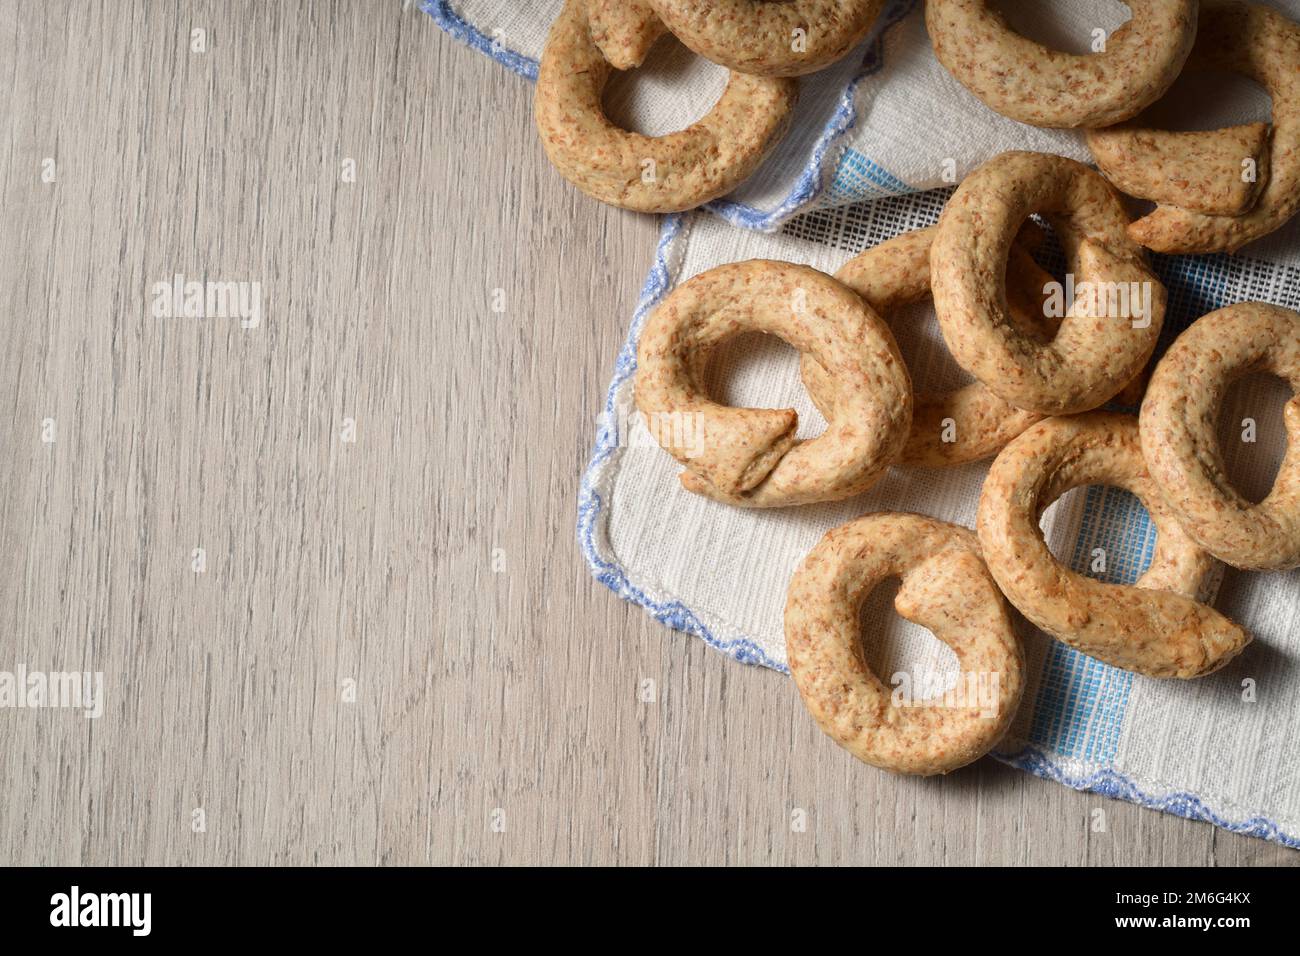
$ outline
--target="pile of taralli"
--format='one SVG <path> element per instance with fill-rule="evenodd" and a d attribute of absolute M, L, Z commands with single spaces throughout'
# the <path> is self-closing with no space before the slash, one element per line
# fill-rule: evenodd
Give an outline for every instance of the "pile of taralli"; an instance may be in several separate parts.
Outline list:
<path fill-rule="evenodd" d="M 1283 225 L 1300 207 L 1300 26 L 1267 7 L 1222 0 L 1129 0 L 1133 18 L 1109 37 L 1102 53 L 1079 56 L 1046 49 L 1017 34 L 981 0 L 928 0 L 925 18 L 939 61 L 988 107 L 1024 123 L 1085 129 L 1100 172 L 1062 156 L 1007 152 L 975 169 L 955 190 L 938 223 L 869 248 L 830 276 L 803 265 L 761 259 L 720 266 L 683 282 L 649 316 L 639 339 L 635 402 L 647 419 L 690 415 L 702 440 L 678 447 L 667 428 L 656 437 L 685 467 L 680 480 L 689 491 L 741 509 L 791 507 L 858 496 L 894 466 L 940 467 L 991 458 L 974 531 L 916 514 L 870 513 L 829 532 L 806 557 L 789 584 L 784 623 L 789 666 L 809 713 L 836 742 L 867 763 L 902 774 L 951 772 L 992 749 L 1014 718 L 1026 677 L 1010 606 L 1054 639 L 1118 668 L 1155 678 L 1192 678 L 1211 673 L 1242 651 L 1251 635 L 1210 606 L 1223 566 L 1271 571 L 1300 567 L 1300 396 L 1285 406 L 1288 451 L 1270 493 L 1256 505 L 1234 490 L 1215 437 L 1219 410 L 1229 384 L 1248 373 L 1272 372 L 1300 393 L 1300 313 L 1249 301 L 1204 315 L 1181 334 L 1147 374 L 1164 319 L 1166 291 L 1146 263 L 1146 252 L 1231 252 Z M 842 57 L 871 28 L 880 1 L 568 0 L 551 34 L 540 69 L 535 117 L 548 155 L 564 176 L 600 200 L 641 211 L 686 209 L 723 194 L 751 173 L 784 129 L 795 101 L 795 77 Z M 953 648 L 963 680 L 995 677 L 996 707 L 899 706 L 863 658 L 858 611 L 868 594 L 887 577 L 901 579 L 894 607 Z M 636 66 L 664 31 L 734 72 L 722 100 L 701 122 L 667 137 L 646 137 L 617 129 L 603 116 L 599 97 L 611 70 Z M 1071 489 L 1092 484 L 1117 485 L 1142 500 L 1158 532 L 1154 557 L 1135 586 L 1104 583 L 1066 568 L 1049 551 L 1039 524 L 1045 508 Z M 778 336 L 801 352 L 801 377 L 828 426 L 817 438 L 799 441 L 793 409 L 735 408 L 712 401 L 703 380 L 710 356 L 725 340 L 753 330 Z M 1183 69 L 1232 70 L 1252 78 L 1273 95 L 1273 121 L 1205 132 L 1169 132 L 1143 127 L 1140 113 L 1160 98 Z M 888 323 L 901 307 L 929 297 L 951 355 L 975 382 L 948 392 L 916 393 Z M 1046 307 L 1053 280 L 1033 258 L 1043 234 L 1033 215 L 1049 223 L 1061 247 L 1074 296 L 1065 309 Z M 1133 222 L 1119 191 L 1156 203 L 1154 211 Z M 1115 398 L 1140 410 L 1138 417 L 1098 410 Z M 654 160 L 655 177 L 641 175 L 646 157 Z"/>

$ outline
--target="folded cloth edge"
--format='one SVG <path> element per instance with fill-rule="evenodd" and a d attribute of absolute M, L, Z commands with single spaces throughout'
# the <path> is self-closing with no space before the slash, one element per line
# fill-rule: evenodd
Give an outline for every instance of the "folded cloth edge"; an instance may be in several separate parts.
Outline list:
<path fill-rule="evenodd" d="M 613 556 L 605 557 L 598 542 L 606 515 L 602 495 L 616 468 L 619 435 L 615 402 L 620 387 L 636 372 L 636 344 L 645 316 L 672 285 L 672 269 L 668 260 L 670 247 L 689 230 L 689 213 L 665 217 L 652 268 L 642 290 L 627 339 L 618 356 L 599 424 L 595 446 L 580 485 L 577 529 L 579 542 L 592 575 L 618 596 L 643 608 L 660 623 L 693 636 L 742 663 L 760 665 L 788 674 L 787 668 L 770 658 L 755 642 L 745 637 L 723 638 L 713 633 L 716 626 L 676 599 L 657 597 L 631 579 L 627 571 Z M 1223 829 L 1300 849 L 1300 837 L 1287 834 L 1273 821 L 1230 803 L 1231 810 L 1220 810 L 1199 795 L 1185 791 L 1147 792 L 1134 780 L 1115 770 L 1070 758 L 1056 758 L 1037 747 L 1019 743 L 1014 751 L 995 750 L 990 755 L 1006 764 L 1075 789 L 1125 801 L 1192 820 L 1202 820 Z M 881 23 L 867 43 L 862 66 L 842 92 L 836 109 L 817 139 L 809 161 L 786 197 L 769 213 L 722 197 L 702 208 L 739 227 L 764 232 L 773 231 L 792 216 L 809 208 L 827 187 L 833 165 L 826 160 L 843 152 L 841 141 L 857 122 L 855 96 L 859 82 L 880 69 L 884 33 L 911 12 L 919 0 L 893 0 L 881 16 Z M 459 16 L 449 0 L 423 0 L 421 7 L 448 35 L 534 82 L 537 76 L 537 61 L 505 46 Z"/>
<path fill-rule="evenodd" d="M 858 116 L 855 98 L 860 82 L 878 71 L 883 65 L 884 34 L 912 12 L 921 0 L 891 0 L 865 43 L 862 66 L 840 94 L 836 108 L 819 135 L 808 161 L 784 199 L 769 212 L 723 197 L 701 207 L 738 227 L 761 232 L 773 232 L 792 216 L 807 209 L 825 192 L 845 145 L 842 141 L 856 123 Z M 442 29 L 456 40 L 490 57 L 531 82 L 537 79 L 538 61 L 510 48 L 484 33 L 457 13 L 450 0 L 423 0 L 421 8 Z"/>
<path fill-rule="evenodd" d="M 788 669 L 768 656 L 756 642 L 743 636 L 721 637 L 714 633 L 717 625 L 680 601 L 650 593 L 651 589 L 633 580 L 628 571 L 608 549 L 605 528 L 607 517 L 602 491 L 607 494 L 617 468 L 620 443 L 617 392 L 635 375 L 637 342 L 647 315 L 674 285 L 673 249 L 688 237 L 692 213 L 680 213 L 665 217 L 650 273 L 645 280 L 625 343 L 621 347 L 599 419 L 594 447 L 581 480 L 577 512 L 577 539 L 592 576 L 621 598 L 642 608 L 661 624 L 695 637 L 740 663 L 763 666 L 788 675 Z M 1300 837 L 1286 832 L 1274 821 L 1232 801 L 1215 800 L 1187 791 L 1171 789 L 1153 793 L 1134 779 L 1106 766 L 1069 757 L 1058 757 L 1023 741 L 1006 739 L 1012 749 L 995 749 L 989 755 L 1005 764 L 1079 791 L 1090 792 L 1193 820 L 1205 821 L 1225 830 L 1300 850 Z"/>

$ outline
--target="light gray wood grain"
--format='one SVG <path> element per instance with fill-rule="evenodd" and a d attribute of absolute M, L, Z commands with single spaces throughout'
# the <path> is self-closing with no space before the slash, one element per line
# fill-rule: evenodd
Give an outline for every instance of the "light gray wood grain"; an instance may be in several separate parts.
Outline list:
<path fill-rule="evenodd" d="M 442 35 L 428 17 L 393 0 L 366 2 L 95 2 L 0 0 L 0 320 L 0 420 L 6 454 L 0 458 L 0 668 L 103 671 L 105 714 L 95 721 L 68 710 L 0 710 L 0 862 L 77 864 L 472 863 L 1292 863 L 1296 855 L 1268 844 L 1040 781 L 989 761 L 940 781 L 895 780 L 853 761 L 815 730 L 786 678 L 738 665 L 622 604 L 589 577 L 574 541 L 575 500 L 598 408 L 656 239 L 655 220 L 603 207 L 576 194 L 549 169 L 531 130 L 529 85 Z M 151 316 L 151 285 L 173 276 L 261 283 L 262 324 Z M 1088 832 L 1094 807 L 1107 810 L 1107 833 Z M 637 699 L 645 678 L 657 681 L 657 703 Z M 194 28 L 207 30 L 207 52 L 190 51 Z M 791 832 L 793 809 L 808 812 L 807 832 Z M 41 441 L 43 420 L 55 419 L 56 441 Z M 206 571 L 192 571 L 193 549 L 205 549 Z M 55 159 L 55 182 L 42 182 L 44 159 Z"/>

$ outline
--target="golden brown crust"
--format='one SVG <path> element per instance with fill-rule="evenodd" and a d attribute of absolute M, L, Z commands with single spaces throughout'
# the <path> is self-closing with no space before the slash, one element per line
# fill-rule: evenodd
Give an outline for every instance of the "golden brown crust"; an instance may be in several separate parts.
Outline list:
<path fill-rule="evenodd" d="M 1060 156 L 1010 151 L 993 158 L 972 172 L 958 188 L 943 211 L 931 252 L 931 280 L 936 312 L 946 343 L 958 363 L 1002 399 L 1016 407 L 1045 414 L 1072 414 L 1098 407 L 1125 387 L 1143 369 L 1155 346 L 1163 320 L 1167 292 L 1144 262 L 1142 251 L 1126 234 L 1127 218 L 1120 198 L 1102 177 L 1084 165 Z M 1076 279 L 1078 296 L 1073 304 L 1066 302 L 1063 289 L 1059 304 L 1070 306 L 1054 339 L 1045 343 L 1025 333 L 1010 316 L 1005 277 L 1011 243 L 1019 227 L 1033 211 L 1042 214 L 1053 224 L 1066 252 L 1068 273 Z"/>
<path fill-rule="evenodd" d="M 1286 455 L 1269 494 L 1256 505 L 1238 494 L 1226 472 L 1215 429 L 1225 391 L 1233 380 L 1252 372 L 1270 372 L 1288 381 L 1294 391 L 1300 391 L 1300 313 L 1262 302 L 1239 303 L 1207 314 L 1182 333 L 1155 367 L 1140 414 L 1142 444 L 1147 466 L 1162 495 L 1189 535 L 1215 556 L 1235 567 L 1264 571 L 1300 567 L 1300 398 L 1293 397 L 1284 410 L 1288 441 Z"/>
<path fill-rule="evenodd" d="M 824 732 L 861 761 L 898 773 L 926 775 L 951 772 L 988 752 L 1004 734 L 1017 709 L 1022 692 L 1024 659 L 1006 604 L 984 564 L 974 534 L 967 529 L 915 514 L 879 513 L 863 517 L 828 532 L 804 560 L 790 581 L 785 612 L 785 632 L 789 667 L 807 709 Z M 957 685 L 964 693 L 921 700 L 928 694 L 897 696 L 869 668 L 862 653 L 859 616 L 862 602 L 880 582 L 891 577 L 902 578 L 894 604 L 900 616 L 928 628 L 955 652 L 961 672 Z M 985 692 L 981 701 L 968 690 L 974 686 Z"/>
<path fill-rule="evenodd" d="M 957 389 L 915 394 L 912 428 L 898 463 L 926 467 L 944 467 L 991 457 L 1011 439 L 1043 416 L 1011 406 L 977 382 Z M 869 306 L 892 323 L 891 315 L 901 307 L 926 299 L 930 293 L 930 250 L 936 227 L 930 227 L 903 234 L 862 252 L 840 268 L 834 277 L 858 293 Z M 1045 318 L 1041 307 L 1042 289 L 1052 276 L 1041 269 L 1019 242 L 1012 246 L 1012 261 L 1008 270 L 1012 290 L 1010 310 L 1016 323 L 1030 334 L 1050 340 L 1057 324 Z M 829 416 L 834 405 L 835 381 L 807 354 L 801 359 L 801 374 L 812 399 L 824 416 Z"/>
<path fill-rule="evenodd" d="M 1133 17 L 1106 39 L 1104 52 L 1080 55 L 1049 49 L 1014 32 L 1000 13 L 991 9 L 984 0 L 926 0 L 926 23 L 937 57 L 953 76 L 990 108 L 1013 119 L 1036 126 L 1070 128 L 1107 126 L 1132 117 L 1161 96 L 1177 77 L 1193 45 L 1197 30 L 1196 0 L 1126 0 Z"/>
<path fill-rule="evenodd" d="M 1132 122 L 1109 128 L 1089 131 L 1087 141 L 1098 166 L 1115 187 L 1132 196 L 1214 215 L 1238 215 L 1249 210 L 1256 202 L 1265 181 L 1243 177 L 1243 161 L 1250 160 L 1258 170 L 1268 170 L 1270 127 L 1266 123 L 1253 123 L 1207 132 L 1173 132 L 1149 129 Z"/>
<path fill-rule="evenodd" d="M 846 498 L 862 492 L 876 482 L 900 453 L 910 427 L 912 404 L 910 379 L 888 326 L 848 288 L 810 267 L 766 260 L 754 260 L 716 267 L 679 285 L 651 314 L 639 339 L 635 390 L 637 405 L 649 422 L 683 422 L 679 429 L 653 428 L 662 446 L 688 467 L 681 480 L 688 489 L 740 507 L 777 507 Z M 713 403 L 700 383 L 706 359 L 720 343 L 747 330 L 774 334 L 817 359 L 839 382 L 836 407 L 824 435 L 808 441 L 796 441 L 797 413 L 792 409 L 734 408 Z"/>
<path fill-rule="evenodd" d="M 629 70 L 641 65 L 656 41 L 667 31 L 661 19 L 655 15 L 647 0 L 587 0 L 590 35 L 606 61 L 617 70 Z"/>
<path fill-rule="evenodd" d="M 1213 560 L 1188 537 L 1161 498 L 1144 465 L 1136 420 L 1129 416 L 1097 412 L 1065 418 L 1049 418 L 1033 426 L 1010 443 L 994 461 L 981 492 L 977 528 L 987 563 L 1004 594 L 1032 623 L 1073 648 L 1116 667 L 1154 677 L 1197 677 L 1217 669 L 1239 653 L 1251 639 L 1244 630 L 1202 602 L 1215 569 Z M 1104 583 L 1067 569 L 1048 550 L 1039 523 L 1043 510 L 1068 490 L 1093 483 L 1117 486 L 1137 496 L 1145 504 L 1159 535 L 1151 564 L 1134 586 Z"/>
<path fill-rule="evenodd" d="M 1156 210 L 1129 226 L 1130 235 L 1144 246 L 1163 253 L 1232 252 L 1280 227 L 1300 210 L 1300 26 L 1273 9 L 1237 0 L 1202 0 L 1198 41 L 1188 62 L 1188 70 L 1232 71 L 1253 79 L 1271 93 L 1272 121 L 1261 138 L 1256 129 L 1262 124 L 1204 133 L 1168 133 L 1139 127 L 1102 134 L 1089 140 L 1100 166 L 1122 189 L 1159 202 Z M 1173 180 L 1189 180 L 1185 193 L 1148 181 L 1162 176 L 1158 168 L 1144 169 L 1152 161 L 1173 166 Z M 1243 181 L 1245 160 L 1254 160 L 1254 182 Z M 1155 156 L 1145 155 L 1143 141 L 1159 144 Z"/>
<path fill-rule="evenodd" d="M 687 47 L 706 58 L 741 73 L 764 76 L 796 76 L 814 72 L 844 57 L 869 32 L 883 5 L 881 0 L 671 0 L 648 0 L 668 27 Z"/>
<path fill-rule="evenodd" d="M 568 0 L 552 27 L 539 69 L 534 105 L 535 120 L 547 156 L 560 173 L 585 193 L 610 204 L 643 212 L 670 212 L 689 209 L 729 192 L 747 178 L 784 134 L 797 96 L 797 81 L 732 74 L 723 95 L 707 115 L 687 129 L 664 136 L 651 137 L 617 128 L 604 114 L 600 97 L 612 69 L 593 39 L 588 25 L 587 0 Z M 626 40 L 620 46 L 611 39 L 607 44 L 631 57 Z"/>

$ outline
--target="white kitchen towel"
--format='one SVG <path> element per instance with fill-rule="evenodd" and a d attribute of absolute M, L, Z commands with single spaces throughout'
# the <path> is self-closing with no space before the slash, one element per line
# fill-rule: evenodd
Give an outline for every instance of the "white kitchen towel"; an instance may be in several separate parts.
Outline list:
<path fill-rule="evenodd" d="M 740 227 L 770 231 L 805 209 L 919 192 L 956 182 L 979 163 L 1007 149 L 1038 150 L 1089 160 L 1081 133 L 1032 128 L 993 113 L 963 87 L 935 59 L 926 29 L 921 0 L 889 0 L 871 33 L 854 52 L 830 68 L 800 79 L 800 97 L 791 131 L 755 174 L 730 195 L 706 207 Z M 692 54 L 673 38 L 664 38 L 641 69 L 614 76 L 605 101 L 613 120 L 651 135 L 684 128 L 704 113 L 723 91 L 727 71 Z M 534 81 L 549 25 L 562 7 L 562 0 L 424 0 L 424 9 L 453 36 Z M 1268 117 L 1268 98 L 1260 89 L 1241 79 L 1189 77 L 1175 85 L 1165 108 L 1190 128 L 1209 128 Z M 1122 6 L 1109 0 L 1053 0 L 1008 7 L 1013 25 L 1043 42 L 1085 53 L 1096 29 L 1112 30 L 1125 20 Z M 1293 16 L 1300 16 L 1300 0 L 1265 0 Z"/>
<path fill-rule="evenodd" d="M 692 634 L 741 661 L 786 670 L 781 612 L 791 571 L 826 530 L 868 510 L 909 510 L 971 526 L 986 463 L 945 470 L 895 469 L 870 493 L 847 502 L 770 512 L 732 510 L 681 491 L 676 463 L 656 444 L 632 409 L 636 340 L 648 312 L 677 283 L 714 265 L 754 257 L 788 259 L 832 272 L 858 250 L 936 219 L 948 192 L 933 188 L 1007 148 L 1035 149 L 1087 159 L 1077 134 L 1036 130 L 998 117 L 969 95 L 934 60 L 917 0 L 895 0 L 861 50 L 833 69 L 802 80 L 800 111 L 793 132 L 753 180 L 706 212 L 666 217 L 657 255 L 618 362 L 581 492 L 578 539 L 597 579 L 673 628 Z M 994 756 L 1041 776 L 1292 846 L 1300 840 L 1300 573 L 1250 574 L 1228 570 L 1216 605 L 1256 635 L 1252 646 L 1226 670 L 1193 682 L 1163 682 L 1134 677 L 1079 654 L 1023 625 L 1031 678 L 1016 725 Z M 1235 256 L 1154 257 L 1171 294 L 1163 347 L 1196 317 L 1230 302 L 1261 299 L 1300 309 L 1300 228 L 1295 223 Z M 1098 547 L 1108 556 L 1102 579 L 1131 583 L 1149 562 L 1155 534 L 1143 508 L 1126 493 L 1099 487 L 1074 491 L 1048 511 L 1044 525 L 1055 554 L 1086 574 Z M 726 74 L 670 43 L 658 46 L 647 66 L 614 82 L 606 103 L 616 121 L 651 134 L 683 127 L 721 90 Z M 498 0 L 427 0 L 426 9 L 449 32 L 530 78 L 560 0 L 517 5 Z M 1249 379 L 1231 392 L 1220 433 L 1226 457 L 1244 494 L 1260 496 L 1268 489 L 1286 444 L 1280 411 L 1288 392 L 1272 379 Z M 728 349 L 715 373 L 721 396 L 732 404 L 797 408 L 805 438 L 825 425 L 799 384 L 795 353 L 778 342 L 750 336 Z M 864 609 L 868 658 L 881 674 L 952 672 L 955 658 L 932 634 L 895 616 L 888 588 L 881 588 Z M 1267 97 L 1249 85 L 1191 79 L 1178 83 L 1171 115 L 1194 129 L 1268 117 Z M 895 325 L 918 387 L 942 387 L 968 380 L 947 355 L 930 311 L 919 306 Z M 1123 15 L 1101 0 L 1026 5 L 1026 31 L 1067 48 L 1096 27 L 1116 27 Z M 1256 442 L 1243 442 L 1240 422 L 1256 421 Z M 1273 4 L 1300 17 L 1300 0 Z"/>
<path fill-rule="evenodd" d="M 987 462 L 947 469 L 895 468 L 868 494 L 843 502 L 771 511 L 737 510 L 685 492 L 677 481 L 680 466 L 657 445 L 632 405 L 637 339 L 648 312 L 680 281 L 719 264 L 758 257 L 795 261 L 831 272 L 862 248 L 936 220 L 948 193 L 940 191 L 808 213 L 773 235 L 741 230 L 703 213 L 669 217 L 599 422 L 596 448 L 583 481 L 579 507 L 579 541 L 597 579 L 669 626 L 696 636 L 743 662 L 786 670 L 782 618 L 789 575 L 824 532 L 862 513 L 891 510 L 920 512 L 972 528 Z M 1300 848 L 1300 572 L 1261 574 L 1227 570 L 1216 605 L 1256 638 L 1239 659 L 1213 675 L 1193 681 L 1158 681 L 1112 668 L 1057 643 L 1022 621 L 1030 678 L 1018 718 L 994 756 L 1041 776 Z M 1134 582 L 1150 561 L 1156 535 L 1144 508 L 1132 496 L 1111 487 L 1089 487 L 1071 492 L 1046 512 L 1044 527 L 1053 552 L 1078 571 L 1112 582 Z M 1198 316 L 1232 302 L 1261 299 L 1300 309 L 1300 270 L 1243 257 L 1153 257 L 1171 298 L 1161 348 Z M 1264 495 L 1286 449 L 1281 410 L 1290 393 L 1275 379 L 1251 376 L 1229 391 L 1220 436 L 1230 471 L 1245 495 Z M 801 438 L 816 435 L 825 425 L 798 381 L 797 352 L 772 337 L 747 336 L 727 348 L 715 370 L 715 392 L 730 405 L 797 409 Z M 953 675 L 956 658 L 932 634 L 893 613 L 891 588 L 880 588 L 863 611 L 865 650 L 876 674 Z M 892 323 L 918 390 L 948 387 L 968 380 L 944 349 L 931 308 L 919 306 Z M 1242 421 L 1253 419 L 1255 442 L 1245 442 Z M 1097 548 L 1105 552 L 1105 571 L 1093 568 Z"/>

